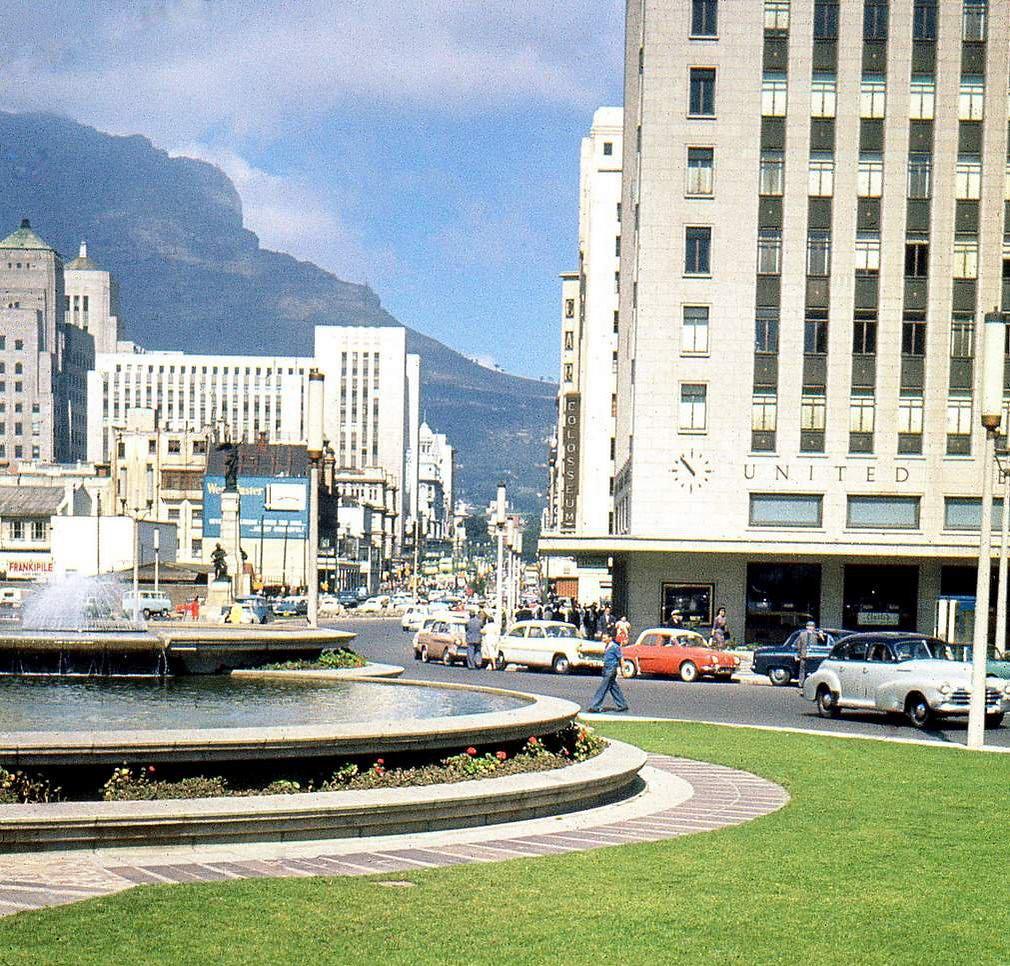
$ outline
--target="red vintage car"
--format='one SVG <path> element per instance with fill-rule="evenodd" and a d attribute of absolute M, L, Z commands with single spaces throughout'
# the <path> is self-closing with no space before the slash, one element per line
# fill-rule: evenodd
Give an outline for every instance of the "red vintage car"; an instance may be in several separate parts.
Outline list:
<path fill-rule="evenodd" d="M 642 632 L 634 645 L 623 647 L 622 652 L 622 674 L 628 678 L 644 674 L 675 676 L 686 682 L 696 681 L 700 676 L 707 676 L 722 680 L 730 680 L 740 663 L 737 657 L 709 645 L 708 641 L 698 633 L 690 630 L 670 628 L 654 628 Z"/>

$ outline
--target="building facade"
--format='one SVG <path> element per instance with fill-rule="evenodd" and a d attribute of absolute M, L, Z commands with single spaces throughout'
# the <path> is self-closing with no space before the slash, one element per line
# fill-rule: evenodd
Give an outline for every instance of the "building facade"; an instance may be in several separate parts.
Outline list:
<path fill-rule="evenodd" d="M 123 338 L 123 326 L 118 314 L 118 286 L 116 280 L 88 255 L 86 242 L 81 241 L 78 256 L 64 266 L 64 322 L 93 335 L 96 353 L 113 353 L 119 351 Z"/>
<path fill-rule="evenodd" d="M 584 531 L 548 534 L 543 550 L 579 558 L 606 553 L 612 565 L 615 602 L 638 626 L 655 623 L 675 607 L 703 626 L 724 605 L 737 639 L 765 640 L 809 616 L 834 627 L 932 629 L 938 597 L 975 591 L 982 439 L 978 416 L 978 339 L 985 312 L 1006 307 L 1009 269 L 1007 146 L 1010 4 L 1005 0 L 747 0 L 629 0 L 627 7 L 624 164 L 613 525 L 607 537 Z"/>
<path fill-rule="evenodd" d="M 430 541 L 443 541 L 452 542 L 454 534 L 453 516 L 454 474 L 454 450 L 444 434 L 434 432 L 426 422 L 422 422 L 419 432 L 419 450 L 418 515 L 422 539 Z"/>

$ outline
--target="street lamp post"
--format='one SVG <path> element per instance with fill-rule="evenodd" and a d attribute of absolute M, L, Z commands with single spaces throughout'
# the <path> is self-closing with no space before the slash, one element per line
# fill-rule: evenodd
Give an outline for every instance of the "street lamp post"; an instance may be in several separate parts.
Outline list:
<path fill-rule="evenodd" d="M 497 490 L 494 519 L 497 539 L 496 603 L 496 630 L 499 640 L 504 630 L 504 609 L 505 605 L 504 592 L 504 549 L 506 514 L 506 489 L 504 483 L 499 483 Z"/>
<path fill-rule="evenodd" d="M 995 638 L 995 656 L 997 660 L 1004 660 L 1006 652 L 1008 588 L 1007 583 L 1008 555 L 1008 542 L 1010 542 L 1010 464 L 1006 463 L 1007 452 L 1003 451 L 996 454 L 1001 476 L 1003 495 L 997 593 L 997 604 Z"/>
<path fill-rule="evenodd" d="M 308 622 L 311 627 L 318 627 L 318 548 L 319 480 L 320 462 L 323 451 L 323 399 L 324 377 L 322 372 L 314 368 L 308 374 L 307 450 L 310 464 L 308 575 Z"/>
<path fill-rule="evenodd" d="M 160 561 L 160 529 L 156 523 L 153 535 L 154 563 L 154 591 L 157 595 L 159 591 Z"/>
<path fill-rule="evenodd" d="M 989 623 L 993 486 L 996 436 L 999 428 L 1002 411 L 1005 328 L 1002 315 L 997 311 L 985 315 L 982 367 L 981 420 L 985 433 L 984 443 L 979 555 L 977 572 L 975 618 L 972 654 L 972 683 L 970 699 L 967 742 L 968 748 L 981 749 L 984 743 L 986 698 L 985 693 Z"/>

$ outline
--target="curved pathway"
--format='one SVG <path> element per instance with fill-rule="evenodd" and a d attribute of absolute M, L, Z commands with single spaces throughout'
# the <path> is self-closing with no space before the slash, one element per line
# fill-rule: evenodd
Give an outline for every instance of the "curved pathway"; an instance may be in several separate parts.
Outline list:
<path fill-rule="evenodd" d="M 718 765 L 667 756 L 649 756 L 648 765 L 690 784 L 694 793 L 675 806 L 621 820 L 571 830 L 509 836 L 509 825 L 485 826 L 487 839 L 456 844 L 440 844 L 438 848 L 400 847 L 389 836 L 371 849 L 363 839 L 361 851 L 327 853 L 328 842 L 318 842 L 318 853 L 310 856 L 197 862 L 198 851 L 145 850 L 142 860 L 133 849 L 129 863 L 111 853 L 41 853 L 0 856 L 0 916 L 119 892 L 138 884 L 191 883 L 262 877 L 395 874 L 419 869 L 584 851 L 607 846 L 656 841 L 737 825 L 780 809 L 790 798 L 781 786 L 748 773 Z"/>

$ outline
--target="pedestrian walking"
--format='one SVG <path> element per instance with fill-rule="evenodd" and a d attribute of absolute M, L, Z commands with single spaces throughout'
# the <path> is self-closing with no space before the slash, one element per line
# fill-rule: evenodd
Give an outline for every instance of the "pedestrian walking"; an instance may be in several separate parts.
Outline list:
<path fill-rule="evenodd" d="M 622 615 L 622 617 L 617 621 L 615 631 L 615 639 L 622 647 L 629 644 L 631 628 L 631 626 L 626 616 Z"/>
<path fill-rule="evenodd" d="M 467 647 L 466 666 L 471 669 L 479 669 L 483 663 L 482 652 L 482 638 L 483 622 L 480 614 L 476 610 L 471 612 L 466 627 L 466 643 Z"/>
<path fill-rule="evenodd" d="M 821 637 L 817 630 L 815 621 L 811 620 L 806 623 L 805 629 L 798 635 L 797 644 L 797 654 L 799 662 L 799 687 L 803 687 L 807 674 L 807 665 L 810 649 L 820 643 Z"/>
<path fill-rule="evenodd" d="M 731 635 L 728 626 L 725 607 L 719 607 L 714 620 L 711 633 L 711 642 L 715 647 L 720 648 L 724 647 Z"/>
<path fill-rule="evenodd" d="M 605 631 L 601 638 L 605 648 L 603 660 L 603 677 L 600 685 L 588 709 L 589 712 L 598 713 L 604 710 L 603 703 L 607 699 L 608 694 L 612 696 L 616 706 L 614 710 L 618 712 L 626 712 L 629 707 L 617 680 L 620 668 L 621 658 L 621 645 Z"/>

